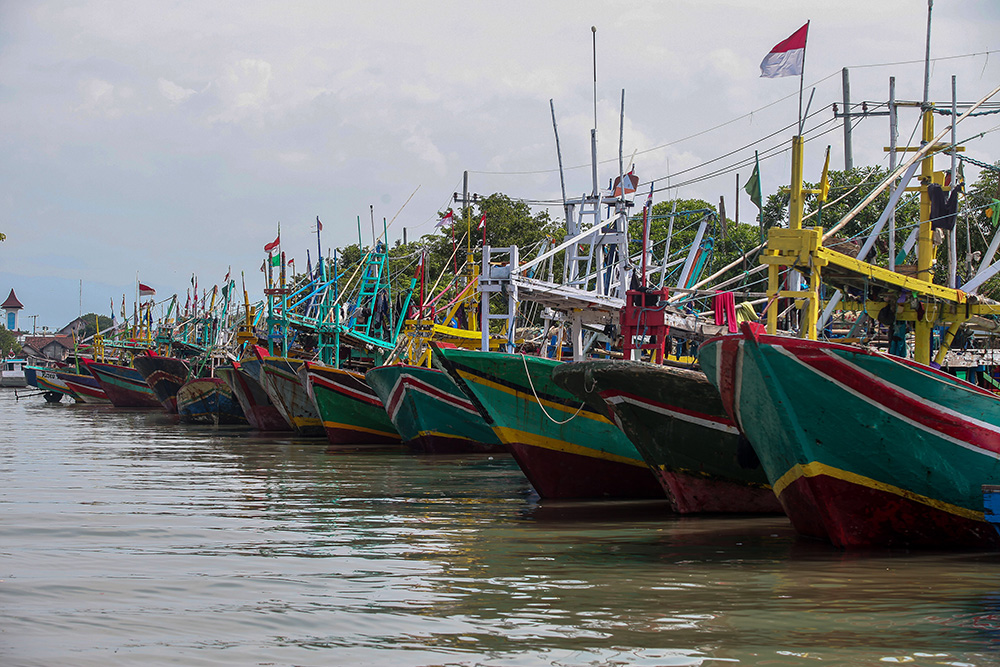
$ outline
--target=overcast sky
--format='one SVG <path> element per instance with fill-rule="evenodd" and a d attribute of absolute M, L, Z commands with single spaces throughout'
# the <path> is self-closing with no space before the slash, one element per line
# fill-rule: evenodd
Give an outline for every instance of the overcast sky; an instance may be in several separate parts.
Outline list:
<path fill-rule="evenodd" d="M 470 191 L 540 201 L 559 200 L 559 181 L 549 99 L 555 106 L 569 195 L 590 190 L 589 132 L 595 121 L 591 25 L 597 27 L 597 118 L 601 185 L 617 174 L 620 96 L 625 89 L 624 153 L 644 183 L 656 180 L 656 201 L 676 197 L 725 198 L 732 218 L 737 176 L 724 168 L 789 141 L 797 113 L 798 78 L 759 79 L 759 62 L 773 46 L 811 19 L 805 67 L 806 96 L 816 86 L 807 132 L 806 179 L 817 181 L 827 143 L 835 167 L 843 168 L 843 131 L 828 105 L 841 100 L 841 68 L 850 67 L 852 101 L 885 101 L 889 76 L 896 76 L 898 98 L 916 100 L 922 96 L 927 0 L 743 1 L 401 2 L 62 2 L 0 0 L 0 230 L 9 237 L 0 246 L 0 300 L 12 286 L 25 306 L 21 327 L 66 324 L 82 310 L 108 313 L 110 298 L 134 297 L 136 275 L 162 298 L 184 291 L 195 272 L 202 287 L 221 282 L 229 266 L 245 273 L 252 297 L 262 290 L 262 249 L 281 223 L 282 248 L 304 269 L 307 247 L 315 254 L 315 218 L 323 219 L 323 249 L 356 242 L 359 215 L 366 244 L 371 242 L 370 205 L 376 220 L 394 219 L 389 240 L 430 233 L 469 170 Z M 951 102 L 951 75 L 957 75 L 959 100 L 976 100 L 1000 83 L 1000 50 L 1000 8 L 998 0 L 938 1 L 933 16 L 931 99 Z M 889 128 L 885 117 L 860 121 L 854 135 L 855 165 L 884 163 Z M 787 152 L 760 163 L 765 196 L 789 181 Z M 999 158 L 998 131 L 969 147 L 968 156 L 991 162 Z M 962 137 L 998 128 L 1000 116 L 985 116 L 962 125 Z M 900 116 L 900 142 L 906 142 L 918 119 L 914 110 Z M 743 194 L 739 217 L 749 223 L 756 213 Z"/>

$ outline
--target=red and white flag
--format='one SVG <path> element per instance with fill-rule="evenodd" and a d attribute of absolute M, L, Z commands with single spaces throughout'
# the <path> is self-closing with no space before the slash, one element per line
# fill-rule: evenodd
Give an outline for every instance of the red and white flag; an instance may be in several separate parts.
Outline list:
<path fill-rule="evenodd" d="M 150 296 L 154 296 L 156 292 L 153 288 L 143 284 L 139 283 L 139 297 Z"/>
<path fill-rule="evenodd" d="M 638 180 L 633 167 L 631 171 L 622 177 L 617 177 L 614 182 L 613 189 L 613 196 L 622 196 L 622 182 L 624 178 L 624 193 L 629 194 L 635 192 Z"/>
<path fill-rule="evenodd" d="M 271 252 L 280 245 L 280 231 L 278 235 L 273 242 L 269 243 L 264 246 L 264 252 Z"/>
<path fill-rule="evenodd" d="M 317 227 L 317 231 L 322 231 L 323 226 L 320 220 L 319 216 L 318 215 L 316 219 Z"/>
<path fill-rule="evenodd" d="M 451 224 L 454 222 L 453 213 L 452 209 L 449 208 L 446 214 L 436 223 L 435 228 L 440 228 L 447 224 Z"/>
<path fill-rule="evenodd" d="M 776 45 L 765 57 L 760 64 L 762 78 L 772 78 L 797 75 L 801 75 L 803 70 L 804 57 L 809 21 L 788 38 Z"/>
<path fill-rule="evenodd" d="M 482 215 L 478 225 L 478 229 L 484 229 L 485 227 L 485 219 L 486 215 L 485 211 Z"/>

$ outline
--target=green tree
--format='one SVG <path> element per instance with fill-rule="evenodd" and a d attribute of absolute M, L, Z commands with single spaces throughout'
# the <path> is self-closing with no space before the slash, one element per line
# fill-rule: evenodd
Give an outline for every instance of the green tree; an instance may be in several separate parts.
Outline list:
<path fill-rule="evenodd" d="M 85 328 L 79 339 L 82 340 L 94 335 L 98 330 L 103 331 L 111 327 L 112 321 L 110 317 L 91 312 L 81 316 L 85 324 Z"/>
<path fill-rule="evenodd" d="M 4 328 L 0 328 L 0 357 L 7 357 L 20 353 L 22 348 L 18 343 L 15 336 L 11 332 Z"/>

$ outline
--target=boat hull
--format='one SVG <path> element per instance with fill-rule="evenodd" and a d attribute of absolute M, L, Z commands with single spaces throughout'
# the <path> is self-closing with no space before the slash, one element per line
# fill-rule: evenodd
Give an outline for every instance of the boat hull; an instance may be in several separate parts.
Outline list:
<path fill-rule="evenodd" d="M 66 386 L 72 390 L 76 399 L 80 402 L 88 404 L 110 404 L 109 399 L 97 380 L 91 374 L 84 374 L 61 370 L 54 370 L 56 376 L 66 384 Z"/>
<path fill-rule="evenodd" d="M 247 422 L 242 409 L 226 382 L 219 378 L 197 378 L 187 382 L 178 389 L 177 396 L 178 413 L 182 421 L 217 425 L 224 424 L 246 424 Z"/>
<path fill-rule="evenodd" d="M 997 548 L 1000 539 L 984 518 L 982 485 L 1000 483 L 1000 398 L 942 372 L 914 362 L 844 345 L 764 335 L 744 324 L 742 334 L 711 339 L 701 346 L 700 358 L 707 375 L 719 389 L 725 408 L 752 442 L 778 498 L 798 532 L 846 548 L 884 547 Z"/>
<path fill-rule="evenodd" d="M 120 408 L 162 408 L 162 405 L 142 376 L 136 369 L 124 366 L 86 360 L 88 369 L 98 382 L 113 405 Z"/>
<path fill-rule="evenodd" d="M 135 358 L 133 363 L 135 368 L 142 376 L 166 411 L 170 413 L 178 413 L 177 394 L 180 387 L 188 380 L 189 368 L 185 362 L 177 358 L 162 356 L 145 356 Z"/>
<path fill-rule="evenodd" d="M 717 390 L 701 372 L 635 361 L 585 361 L 557 366 L 552 373 L 554 382 L 583 400 L 598 403 L 613 414 L 614 420 L 633 443 L 663 487 L 674 511 L 682 514 L 699 513 L 779 513 L 783 511 L 754 452 L 725 411 Z"/>
<path fill-rule="evenodd" d="M 252 361 L 238 364 L 232 367 L 221 367 L 216 369 L 216 374 L 225 381 L 238 401 L 249 424 L 254 428 L 261 431 L 289 431 L 294 430 L 274 406 L 256 377 L 259 377 L 259 361 Z M 252 363 L 257 364 L 256 373 L 248 372 L 245 367 Z"/>
<path fill-rule="evenodd" d="M 359 373 L 308 362 L 300 371 L 303 381 L 307 383 L 319 414 L 328 439 L 333 444 L 396 444 L 401 442 L 401 436 L 391 422 L 379 397 L 365 380 L 365 376 Z"/>
<path fill-rule="evenodd" d="M 271 402 L 288 424 L 292 426 L 298 435 L 305 437 L 325 437 L 325 431 L 319 415 L 306 387 L 302 383 L 297 371 L 305 361 L 280 357 L 266 357 L 260 361 L 260 382 Z"/>
<path fill-rule="evenodd" d="M 38 367 L 25 366 L 25 376 L 27 384 L 47 393 L 52 394 L 65 395 L 79 402 L 82 402 L 73 389 L 69 387 L 65 381 L 59 377 L 55 369 Z M 49 400 L 47 395 L 46 400 Z"/>
<path fill-rule="evenodd" d="M 408 447 L 418 452 L 444 454 L 473 452 L 484 453 L 505 452 L 506 448 L 486 423 L 475 406 L 448 375 L 441 370 L 401 364 L 374 368 L 366 373 L 365 379 L 381 400 L 392 423 Z"/>
<path fill-rule="evenodd" d="M 551 381 L 552 370 L 562 362 L 528 356 L 439 348 L 435 347 L 434 362 L 444 368 L 473 401 L 500 441 L 505 444 L 539 495 L 544 498 L 562 499 L 585 498 L 664 498 L 664 492 L 632 443 L 604 414 L 591 408 Z"/>

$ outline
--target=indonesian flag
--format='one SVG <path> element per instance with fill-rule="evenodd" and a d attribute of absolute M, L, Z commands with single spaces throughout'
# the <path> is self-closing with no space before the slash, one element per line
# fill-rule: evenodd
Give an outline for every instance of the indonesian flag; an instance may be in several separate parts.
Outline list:
<path fill-rule="evenodd" d="M 809 21 L 789 37 L 775 46 L 760 63 L 761 77 L 766 78 L 772 78 L 797 75 L 801 75 L 803 70 L 804 56 Z"/>
<path fill-rule="evenodd" d="M 152 296 L 156 294 L 155 289 L 141 283 L 139 285 L 139 297 Z"/>
<path fill-rule="evenodd" d="M 280 232 L 273 242 L 269 243 L 264 246 L 264 252 L 270 252 L 277 248 L 280 244 Z"/>
<path fill-rule="evenodd" d="M 319 216 L 317 216 L 316 219 L 317 227 L 317 231 L 322 231 L 323 226 L 320 220 Z"/>
<path fill-rule="evenodd" d="M 484 212 L 481 217 L 480 221 L 478 225 L 478 229 L 484 229 L 485 227 L 485 221 L 486 213 Z"/>
<path fill-rule="evenodd" d="M 451 224 L 454 222 L 453 213 L 452 209 L 449 208 L 446 214 L 436 223 L 435 228 L 440 228 L 447 224 Z"/>

